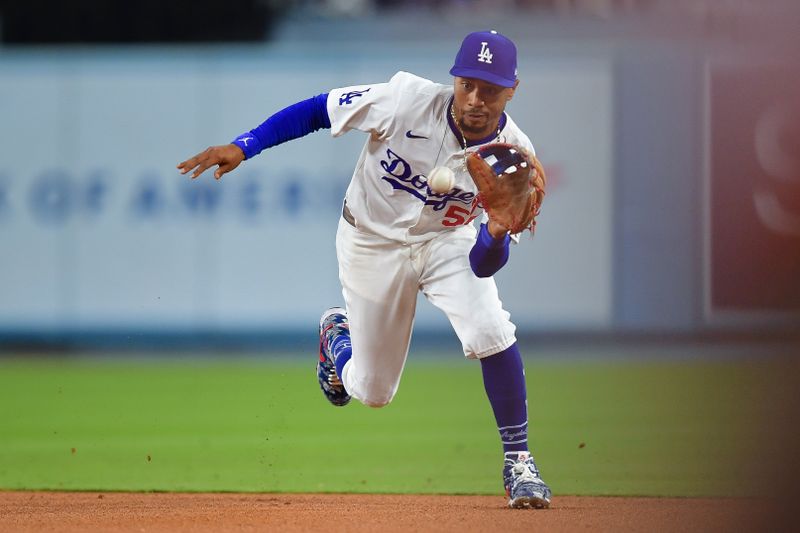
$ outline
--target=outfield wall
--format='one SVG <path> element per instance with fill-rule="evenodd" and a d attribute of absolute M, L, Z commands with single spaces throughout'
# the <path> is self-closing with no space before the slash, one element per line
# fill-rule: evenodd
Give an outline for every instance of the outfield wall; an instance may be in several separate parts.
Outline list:
<path fill-rule="evenodd" d="M 2 62 L 2 95 L 7 123 L 0 141 L 9 154 L 3 172 L 2 248 L 17 251 L 4 259 L 0 279 L 0 322 L 7 328 L 281 328 L 312 321 L 324 307 L 341 302 L 333 240 L 344 190 L 365 137 L 357 131 L 337 140 L 324 131 L 265 153 L 219 183 L 207 175 L 195 182 L 179 175 L 174 164 L 208 145 L 226 142 L 279 108 L 336 86 L 385 81 L 399 67 L 446 82 L 449 53 L 370 54 L 346 69 L 318 53 L 316 58 L 297 63 L 278 48 L 191 50 L 153 54 L 145 52 L 31 54 Z M 529 127 L 536 146 L 551 168 L 552 185 L 539 236 L 514 249 L 514 262 L 503 275 L 503 283 L 524 288 L 505 291 L 505 299 L 520 326 L 555 325 L 606 327 L 611 323 L 611 138 L 612 79 L 609 61 L 581 59 L 558 64 L 533 59 L 520 64 L 520 72 L 530 73 L 511 108 L 515 120 Z M 428 324 L 444 323 L 435 308 L 421 305 L 418 321 Z M 549 279 L 546 284 L 530 284 L 532 278 Z"/>
<path fill-rule="evenodd" d="M 208 145 L 226 142 L 281 107 L 338 86 L 383 81 L 401 68 L 446 83 L 454 47 L 450 39 L 375 42 L 366 47 L 357 40 L 332 47 L 287 38 L 270 45 L 178 48 L 16 49 L 0 53 L 0 143 L 3 163 L 0 174 L 0 332 L 195 331 L 277 331 L 303 329 L 326 307 L 341 302 L 333 242 L 342 196 L 364 138 L 357 131 L 335 140 L 324 131 L 264 153 L 218 183 L 208 176 L 193 182 L 178 174 L 174 164 Z M 536 237 L 513 249 L 511 263 L 497 276 L 503 298 L 520 328 L 527 331 L 694 331 L 724 325 L 707 306 L 709 260 L 703 226 L 708 211 L 703 195 L 708 172 L 706 76 L 714 54 L 697 55 L 697 44 L 650 43 L 642 49 L 589 42 L 564 48 L 557 39 L 519 38 L 521 86 L 508 111 L 530 135 L 549 172 L 550 186 Z M 782 310 L 752 308 L 744 314 L 760 325 L 794 321 L 800 305 L 791 289 Z M 439 311 L 422 301 L 417 324 L 432 329 L 447 326 Z M 776 253 L 785 255 L 799 241 L 791 234 Z"/>

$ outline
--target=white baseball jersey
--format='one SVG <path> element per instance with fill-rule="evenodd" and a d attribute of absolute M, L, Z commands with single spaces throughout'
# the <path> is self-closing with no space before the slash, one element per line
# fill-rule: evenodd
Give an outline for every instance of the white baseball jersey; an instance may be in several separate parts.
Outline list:
<path fill-rule="evenodd" d="M 460 141 L 461 135 L 450 116 L 454 87 L 439 84 L 406 72 L 398 72 L 386 83 L 346 87 L 329 91 L 327 106 L 332 136 L 340 136 L 353 128 L 370 134 L 360 156 L 346 194 L 347 206 L 355 219 L 357 229 L 407 244 L 429 240 L 439 233 L 472 223 L 484 211 L 476 200 L 477 188 L 465 168 L 465 151 Z M 533 151 L 531 141 L 505 113 L 500 121 L 498 133 L 471 145 L 467 150 L 473 150 L 480 145 L 499 141 L 515 144 Z M 427 186 L 427 177 L 436 166 L 447 166 L 455 172 L 455 186 L 447 193 L 436 194 Z"/>
<path fill-rule="evenodd" d="M 367 405 L 378 406 L 388 404 L 397 390 L 410 343 L 418 291 L 446 314 L 461 342 L 465 357 L 484 358 L 507 348 L 517 340 L 509 313 L 503 309 L 493 278 L 479 278 L 471 271 L 468 255 L 477 235 L 473 220 L 484 213 L 477 201 L 477 189 L 465 167 L 465 151 L 460 142 L 461 136 L 449 113 L 454 89 L 401 71 L 387 83 L 340 88 L 329 92 L 327 107 L 334 137 L 356 128 L 369 134 L 346 194 L 347 206 L 356 224 L 340 219 L 336 241 L 339 274 L 350 323 L 352 357 L 343 368 L 341 378 L 348 393 Z M 447 166 L 455 172 L 454 188 L 443 194 L 432 193 L 427 184 L 427 175 L 437 166 Z M 520 145 L 532 151 L 531 142 L 505 114 L 499 122 L 499 140 Z M 497 142 L 497 133 L 473 145 Z"/>

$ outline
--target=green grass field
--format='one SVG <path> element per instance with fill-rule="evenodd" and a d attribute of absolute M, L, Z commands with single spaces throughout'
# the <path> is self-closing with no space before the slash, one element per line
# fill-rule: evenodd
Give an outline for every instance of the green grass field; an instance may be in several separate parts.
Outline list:
<path fill-rule="evenodd" d="M 501 451 L 493 418 L 483 390 L 479 366 L 476 362 L 410 358 L 397 398 L 387 408 L 371 409 L 356 403 L 338 409 L 328 405 L 318 390 L 309 358 L 147 359 L 0 359 L 0 488 L 84 490 L 452 493 L 500 494 Z M 560 361 L 527 359 L 531 445 L 544 476 L 556 495 L 737 495 L 742 485 L 734 480 L 743 473 L 735 466 L 758 447 L 759 394 L 765 380 L 755 364 L 741 361 Z"/>

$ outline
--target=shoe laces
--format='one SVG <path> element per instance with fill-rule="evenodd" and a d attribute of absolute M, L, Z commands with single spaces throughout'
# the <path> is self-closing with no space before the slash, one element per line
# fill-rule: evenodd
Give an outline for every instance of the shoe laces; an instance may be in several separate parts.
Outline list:
<path fill-rule="evenodd" d="M 539 481 L 538 472 L 530 464 L 521 461 L 514 464 L 511 468 L 512 474 L 516 482 L 529 481 Z"/>
<path fill-rule="evenodd" d="M 322 337 L 323 337 L 326 349 L 329 350 L 332 339 L 336 336 L 341 334 L 344 330 L 349 332 L 349 325 L 346 321 L 338 322 L 332 321 L 326 325 L 322 332 Z"/>

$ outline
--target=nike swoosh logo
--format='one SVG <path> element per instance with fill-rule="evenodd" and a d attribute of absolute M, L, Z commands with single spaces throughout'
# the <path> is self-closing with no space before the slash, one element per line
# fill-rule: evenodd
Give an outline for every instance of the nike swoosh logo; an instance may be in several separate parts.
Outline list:
<path fill-rule="evenodd" d="M 419 135 L 412 134 L 412 130 L 408 130 L 406 133 L 406 137 L 412 139 L 428 139 L 428 137 Z"/>

